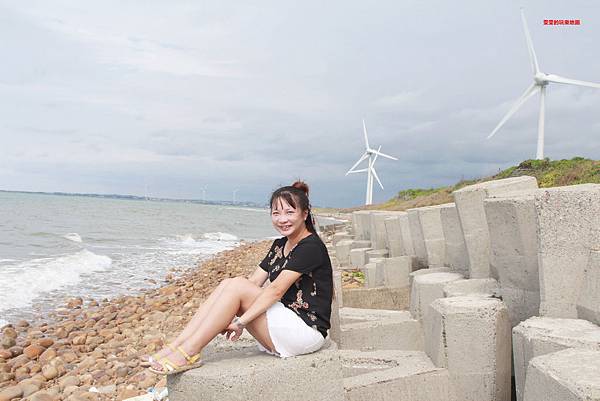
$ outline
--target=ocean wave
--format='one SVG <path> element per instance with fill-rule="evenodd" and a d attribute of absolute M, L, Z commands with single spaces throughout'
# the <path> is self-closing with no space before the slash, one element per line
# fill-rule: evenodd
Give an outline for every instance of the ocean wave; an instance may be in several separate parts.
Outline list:
<path fill-rule="evenodd" d="M 209 256 L 225 250 L 231 249 L 239 244 L 239 238 L 233 234 L 218 232 L 204 233 L 200 238 L 196 239 L 190 234 L 180 235 L 170 238 L 164 238 L 162 239 L 166 246 L 163 250 L 169 255 L 182 255 Z"/>
<path fill-rule="evenodd" d="M 230 242 L 235 241 L 239 241 L 238 237 L 232 234 L 220 232 L 212 232 L 210 233 L 206 233 L 202 235 L 203 240 L 204 239 L 216 241 L 228 241 Z"/>
<path fill-rule="evenodd" d="M 5 259 L 0 259 L 0 263 L 13 262 L 17 261 L 15 259 L 3 258 Z"/>
<path fill-rule="evenodd" d="M 82 239 L 80 235 L 77 233 L 69 233 L 63 236 L 63 238 L 64 238 L 71 241 L 79 243 L 82 243 Z"/>
<path fill-rule="evenodd" d="M 4 288 L 0 295 L 0 310 L 30 306 L 32 300 L 43 293 L 55 290 L 65 286 L 75 284 L 80 281 L 83 274 L 109 269 L 113 260 L 108 256 L 98 255 L 85 249 L 76 253 L 50 258 L 40 258 L 3 268 L 0 278 L 0 288 Z"/>

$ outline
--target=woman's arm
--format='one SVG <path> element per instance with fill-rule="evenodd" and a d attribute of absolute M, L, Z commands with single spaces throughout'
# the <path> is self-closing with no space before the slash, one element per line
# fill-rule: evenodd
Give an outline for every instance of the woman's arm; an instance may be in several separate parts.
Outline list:
<path fill-rule="evenodd" d="M 268 273 L 261 268 L 259 266 L 248 278 L 248 280 L 260 287 L 262 287 L 268 277 Z"/>

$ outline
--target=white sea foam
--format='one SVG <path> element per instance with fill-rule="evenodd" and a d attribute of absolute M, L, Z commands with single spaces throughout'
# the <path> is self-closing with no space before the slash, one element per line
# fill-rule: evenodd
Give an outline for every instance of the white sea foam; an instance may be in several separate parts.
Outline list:
<path fill-rule="evenodd" d="M 17 261 L 14 259 L 10 259 L 6 258 L 4 259 L 0 259 L 0 263 L 13 262 Z"/>
<path fill-rule="evenodd" d="M 0 294 L 0 310 L 30 306 L 32 300 L 43 293 L 58 289 L 64 286 L 79 283 L 83 274 L 108 269 L 113 261 L 109 257 L 95 254 L 87 250 L 83 250 L 76 253 L 52 258 L 41 258 L 3 267 L 0 279 L 0 286 L 3 290 Z"/>
<path fill-rule="evenodd" d="M 200 256 L 204 255 L 209 256 L 225 250 L 231 249 L 239 244 L 239 240 L 237 236 L 231 234 L 219 232 L 204 233 L 200 238 L 196 239 L 190 234 L 180 235 L 173 238 L 167 238 L 162 240 L 168 245 L 165 248 L 166 254 L 171 255 L 196 255 Z"/>
<path fill-rule="evenodd" d="M 0 327 L 4 326 L 4 325 L 8 324 L 8 321 L 1 319 L 0 320 Z"/>
<path fill-rule="evenodd" d="M 63 236 L 63 238 L 64 238 L 71 241 L 79 243 L 82 243 L 82 239 L 80 235 L 77 233 L 69 233 Z"/>
<path fill-rule="evenodd" d="M 205 239 L 216 241 L 239 241 L 239 238 L 234 235 L 228 233 L 218 232 L 212 232 L 210 233 L 206 233 L 202 235 L 202 238 Z"/>

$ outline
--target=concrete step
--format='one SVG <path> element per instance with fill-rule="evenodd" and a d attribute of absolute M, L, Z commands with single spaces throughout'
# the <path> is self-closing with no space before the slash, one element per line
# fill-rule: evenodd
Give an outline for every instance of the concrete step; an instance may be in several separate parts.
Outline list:
<path fill-rule="evenodd" d="M 407 310 L 409 306 L 409 286 L 394 288 L 390 287 L 364 288 L 343 288 L 343 294 L 344 306 L 354 308 L 376 309 L 399 310 Z"/>
<path fill-rule="evenodd" d="M 600 401 L 600 351 L 593 351 L 581 349 L 568 349 L 561 351 L 537 357 L 531 360 L 528 369 L 524 398 L 525 401 Z"/>
<path fill-rule="evenodd" d="M 256 347 L 235 349 L 206 356 L 204 366 L 175 375 L 169 376 L 167 380 L 170 401 L 244 401 L 248 400 L 277 401 L 316 401 L 329 400 L 342 401 L 344 397 L 342 367 L 339 354 L 333 342 L 327 348 L 311 354 L 283 359 L 258 351 Z"/>
<path fill-rule="evenodd" d="M 514 372 L 516 387 L 517 400 L 522 401 L 526 383 L 529 363 L 533 358 L 569 348 L 574 348 L 600 351 L 600 327 L 588 321 L 580 319 L 568 319 L 537 317 L 533 317 L 517 325 L 513 330 L 512 341 L 513 339 Z"/>
<path fill-rule="evenodd" d="M 340 350 L 343 373 L 344 377 L 343 381 L 345 396 L 345 401 L 395 401 L 399 400 L 408 401 L 448 401 L 448 370 L 435 367 L 424 352 L 414 351 L 393 351 L 389 350 L 368 352 L 349 350 Z"/>
<path fill-rule="evenodd" d="M 377 349 L 386 350 L 417 350 L 422 351 L 424 346 L 422 325 L 417 321 L 413 319 L 408 311 L 398 311 L 350 308 L 346 307 L 340 309 L 341 331 L 340 349 L 371 350 Z"/>

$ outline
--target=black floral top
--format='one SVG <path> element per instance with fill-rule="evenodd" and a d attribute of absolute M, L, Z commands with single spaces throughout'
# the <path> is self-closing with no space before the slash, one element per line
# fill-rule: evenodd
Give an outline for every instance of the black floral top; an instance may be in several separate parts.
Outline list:
<path fill-rule="evenodd" d="M 291 270 L 302 274 L 300 278 L 290 287 L 281 299 L 282 304 L 299 315 L 306 324 L 316 329 L 325 337 L 330 326 L 331 305 L 333 294 L 333 283 L 331 262 L 325 245 L 316 234 L 312 234 L 298 242 L 286 257 L 282 254 L 287 240 L 286 236 L 274 241 L 267 255 L 260 264 L 261 268 L 269 273 L 269 279 L 272 283 L 282 270 Z"/>

